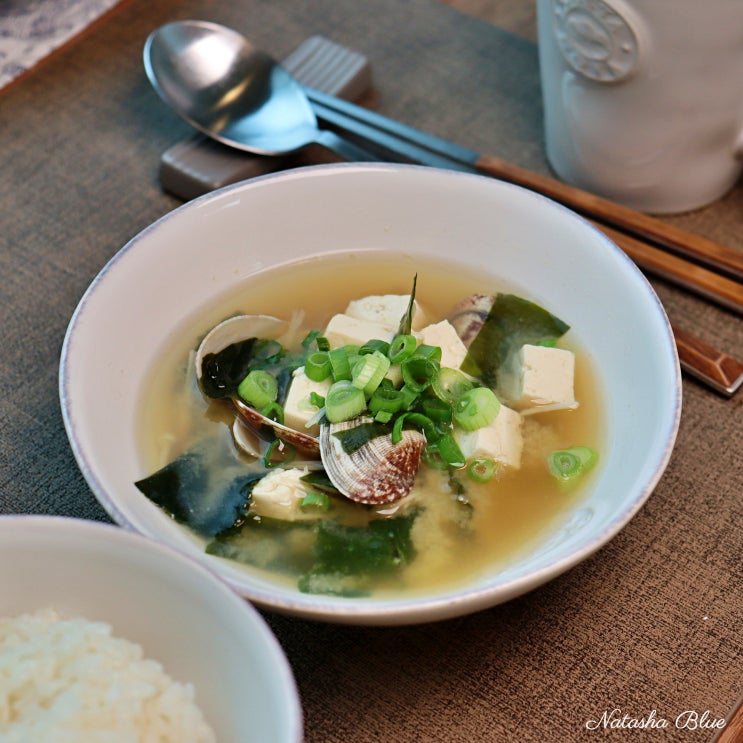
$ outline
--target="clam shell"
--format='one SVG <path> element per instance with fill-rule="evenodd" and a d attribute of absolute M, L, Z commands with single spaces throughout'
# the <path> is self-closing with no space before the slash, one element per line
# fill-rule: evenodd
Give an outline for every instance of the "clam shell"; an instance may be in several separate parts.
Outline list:
<path fill-rule="evenodd" d="M 203 358 L 211 353 L 217 353 L 230 345 L 253 337 L 273 339 L 277 338 L 289 328 L 288 322 L 272 316 L 262 315 L 236 315 L 220 323 L 207 333 L 197 349 L 194 361 L 197 379 L 201 379 Z M 319 442 L 317 438 L 306 433 L 289 428 L 266 417 L 237 399 L 231 401 L 241 421 L 260 438 L 270 440 L 275 437 L 292 445 L 303 455 L 313 459 L 318 459 L 320 454 Z M 250 444 L 240 430 L 232 429 L 236 444 L 245 451 L 252 454 Z"/>
<path fill-rule="evenodd" d="M 475 294 L 456 304 L 449 314 L 448 319 L 467 348 L 477 335 L 484 323 L 495 300 L 495 295 Z"/>
<path fill-rule="evenodd" d="M 202 340 L 197 349 L 194 360 L 197 378 L 200 379 L 202 375 L 202 363 L 204 356 L 221 351 L 231 344 L 254 337 L 275 339 L 288 328 L 288 322 L 271 316 L 263 315 L 237 315 L 221 322 L 209 331 Z"/>
<path fill-rule="evenodd" d="M 351 454 L 345 453 L 340 442 L 332 433 L 355 427 L 372 419 L 363 417 L 351 421 L 321 426 L 320 439 L 321 458 L 326 472 L 333 485 L 350 500 L 365 504 L 381 504 L 394 502 L 409 494 L 412 488 L 426 441 L 422 433 L 411 430 L 403 431 L 402 440 L 394 445 L 389 435 L 376 437 Z"/>
<path fill-rule="evenodd" d="M 247 405 L 238 399 L 233 399 L 232 401 L 237 413 L 243 422 L 261 438 L 268 440 L 275 437 L 292 445 L 303 455 L 317 459 L 320 455 L 320 446 L 318 438 L 306 433 L 288 427 L 262 415 L 255 409 Z"/>

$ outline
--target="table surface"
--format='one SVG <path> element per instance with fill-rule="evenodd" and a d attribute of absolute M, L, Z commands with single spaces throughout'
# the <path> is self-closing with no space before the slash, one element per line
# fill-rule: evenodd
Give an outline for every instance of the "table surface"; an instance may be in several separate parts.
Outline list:
<path fill-rule="evenodd" d="M 484 153 L 491 153 L 546 174 L 537 55 L 528 14 L 514 12 L 524 0 L 496 0 L 516 34 L 432 0 L 325 0 L 212 3 L 205 0 L 126 0 L 87 32 L 0 92 L 0 303 L 2 307 L 0 375 L 0 509 L 2 513 L 42 513 L 108 520 L 78 471 L 63 429 L 57 390 L 59 353 L 66 326 L 81 295 L 103 265 L 129 238 L 180 203 L 160 189 L 157 173 L 160 153 L 189 134 L 187 126 L 159 102 L 142 72 L 141 50 L 148 31 L 172 19 L 198 17 L 228 24 L 245 33 L 255 44 L 281 58 L 305 38 L 318 33 L 370 56 L 376 88 L 371 104 L 380 111 Z M 328 625 L 264 613 L 290 659 L 302 697 L 308 741 L 582 741 L 603 734 L 585 726 L 605 713 L 668 720 L 668 728 L 631 731 L 641 740 L 708 741 L 715 732 L 703 726 L 676 727 L 676 716 L 687 710 L 716 719 L 726 716 L 742 690 L 741 524 L 743 520 L 743 393 L 728 400 L 685 378 L 683 418 L 673 459 L 653 495 L 632 522 L 602 550 L 548 585 L 501 606 L 450 621 L 402 628 L 363 628 Z M 743 356 L 743 321 L 737 316 L 654 279 L 653 284 L 673 321 L 735 356 Z M 708 208 L 667 220 L 743 251 L 743 186 Z"/>

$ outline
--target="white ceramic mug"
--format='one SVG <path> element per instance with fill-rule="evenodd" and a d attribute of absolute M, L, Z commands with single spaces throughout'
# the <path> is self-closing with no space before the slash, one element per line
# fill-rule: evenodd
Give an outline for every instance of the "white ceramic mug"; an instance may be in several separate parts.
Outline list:
<path fill-rule="evenodd" d="M 539 52 L 544 105 L 546 150 L 552 168 L 564 181 L 641 211 L 673 214 L 702 206 L 724 195 L 735 183 L 743 169 L 743 0 L 537 0 Z"/>

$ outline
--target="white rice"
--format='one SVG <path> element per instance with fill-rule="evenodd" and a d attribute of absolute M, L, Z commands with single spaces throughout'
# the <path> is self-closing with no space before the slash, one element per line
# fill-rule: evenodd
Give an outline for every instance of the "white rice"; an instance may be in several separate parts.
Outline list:
<path fill-rule="evenodd" d="M 216 739 L 195 702 L 193 686 L 172 681 L 158 662 L 144 658 L 141 646 L 112 635 L 112 628 L 105 623 L 62 618 L 51 608 L 38 612 L 0 620 L 0 743 L 213 743 Z"/>

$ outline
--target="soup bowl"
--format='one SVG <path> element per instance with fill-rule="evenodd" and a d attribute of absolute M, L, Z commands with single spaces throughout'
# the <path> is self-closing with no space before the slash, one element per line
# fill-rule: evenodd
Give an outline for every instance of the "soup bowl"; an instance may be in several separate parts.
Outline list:
<path fill-rule="evenodd" d="M 60 394 L 65 425 L 77 462 L 97 499 L 118 524 L 178 549 L 210 568 L 244 597 L 264 608 L 302 617 L 357 624 L 400 624 L 439 620 L 492 606 L 530 590 L 561 574 L 600 548 L 631 520 L 652 492 L 669 460 L 678 428 L 681 404 L 679 364 L 669 322 L 653 289 L 628 257 L 601 232 L 567 209 L 535 193 L 486 177 L 412 166 L 381 164 L 343 164 L 315 166 L 262 177 L 214 192 L 174 210 L 132 239 L 110 260 L 86 292 L 72 318 L 62 347 Z M 577 343 L 587 352 L 597 373 L 604 429 L 600 463 L 581 497 L 523 554 L 456 585 L 382 597 L 345 597 L 309 594 L 267 575 L 209 555 L 182 528 L 144 497 L 133 482 L 145 475 L 138 443 L 138 414 L 148 374 L 187 319 L 263 271 L 307 259 L 379 251 L 408 256 L 411 261 L 439 260 L 505 283 L 567 321 Z"/>

